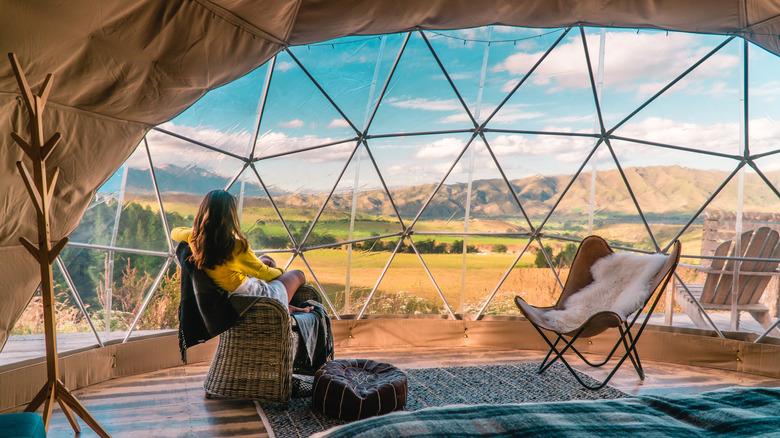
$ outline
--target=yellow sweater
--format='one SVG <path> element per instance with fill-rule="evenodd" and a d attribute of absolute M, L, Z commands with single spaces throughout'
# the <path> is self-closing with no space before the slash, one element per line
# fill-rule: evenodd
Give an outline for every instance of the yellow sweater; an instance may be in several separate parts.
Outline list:
<path fill-rule="evenodd" d="M 275 279 L 285 272 L 281 267 L 270 267 L 266 265 L 248 248 L 244 251 L 240 251 L 240 245 L 236 245 L 232 259 L 217 266 L 213 269 L 206 269 L 205 271 L 210 278 L 219 286 L 227 291 L 232 292 L 240 286 L 245 280 L 249 276 L 263 280 L 268 281 Z M 191 228 L 179 227 L 172 230 L 171 234 L 171 238 L 176 241 L 182 242 L 183 241 L 190 242 Z"/>

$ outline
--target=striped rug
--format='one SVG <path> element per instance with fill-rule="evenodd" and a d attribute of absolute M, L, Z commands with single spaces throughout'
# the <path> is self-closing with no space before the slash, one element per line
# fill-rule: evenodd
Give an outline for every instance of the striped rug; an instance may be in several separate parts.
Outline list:
<path fill-rule="evenodd" d="M 535 373 L 539 364 L 526 363 L 521 364 L 462 367 L 415 369 L 405 370 L 408 377 L 408 399 L 406 410 L 413 411 L 428 407 L 455 404 L 473 405 L 486 403 L 499 404 L 580 400 L 613 399 L 629 396 L 618 390 L 607 386 L 598 391 L 583 389 L 561 364 L 555 364 L 542 375 Z M 258 403 L 258 409 L 267 425 L 270 435 L 278 438 L 295 437 L 305 437 L 345 422 L 313 411 L 309 407 L 311 400 L 310 385 L 303 384 L 297 398 L 293 398 L 287 409 L 280 405 L 268 403 Z M 594 383 L 593 379 L 580 373 L 580 377 L 587 382 Z"/>

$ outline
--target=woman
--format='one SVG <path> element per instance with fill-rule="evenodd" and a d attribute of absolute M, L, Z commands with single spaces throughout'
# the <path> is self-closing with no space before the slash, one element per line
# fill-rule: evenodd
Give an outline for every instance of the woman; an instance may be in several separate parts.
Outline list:
<path fill-rule="evenodd" d="M 187 241 L 192 251 L 191 260 L 196 267 L 205 271 L 210 278 L 220 287 L 229 292 L 241 294 L 274 298 L 287 305 L 290 312 L 309 312 L 314 308 L 310 306 L 300 308 L 289 304 L 296 290 L 306 282 L 304 273 L 299 270 L 286 271 L 275 263 L 271 257 L 264 255 L 258 258 L 252 251 L 246 237 L 241 231 L 234 196 L 223 190 L 213 190 L 205 196 L 195 217 L 192 228 L 177 227 L 170 233 L 174 241 Z"/>

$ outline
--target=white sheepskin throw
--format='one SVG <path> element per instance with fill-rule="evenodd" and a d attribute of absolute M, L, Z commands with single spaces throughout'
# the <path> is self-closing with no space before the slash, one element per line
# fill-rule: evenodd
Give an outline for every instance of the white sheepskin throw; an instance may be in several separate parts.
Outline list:
<path fill-rule="evenodd" d="M 567 333 L 580 327 L 589 317 L 598 312 L 609 310 L 618 314 L 624 319 L 641 308 L 651 291 L 649 287 L 652 279 L 659 271 L 668 257 L 663 254 L 646 255 L 628 252 L 616 252 L 600 259 L 590 268 L 594 281 L 576 293 L 568 297 L 564 303 L 562 310 L 553 310 L 544 314 L 549 327 L 560 333 Z"/>

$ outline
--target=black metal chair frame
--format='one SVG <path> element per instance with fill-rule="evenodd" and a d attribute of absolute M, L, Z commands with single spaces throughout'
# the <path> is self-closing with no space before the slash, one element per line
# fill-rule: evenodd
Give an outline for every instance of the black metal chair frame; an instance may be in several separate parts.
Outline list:
<path fill-rule="evenodd" d="M 670 257 L 676 257 L 665 273 L 662 281 L 658 284 L 640 309 L 624 320 L 616 313 L 609 311 L 598 312 L 590 317 L 580 328 L 568 333 L 560 333 L 541 327 L 526 315 L 529 321 L 548 345 L 550 349 L 537 370 L 540 375 L 559 359 L 579 383 L 584 387 L 591 390 L 599 390 L 607 384 L 626 360 L 630 360 L 639 378 L 644 381 L 645 376 L 636 345 L 659 301 L 663 291 L 667 286 L 673 274 L 680 257 L 680 244 L 677 240 L 670 251 Z M 573 344 L 579 339 L 594 336 L 609 328 L 617 328 L 619 332 L 619 337 L 609 353 L 603 361 L 596 363 L 589 361 Z M 604 366 L 612 359 L 622 343 L 625 352 L 604 380 L 594 385 L 590 385 L 584 381 L 572 367 L 563 355 L 570 349 L 590 367 L 597 368 Z M 597 333 L 584 335 L 588 329 L 592 329 L 591 322 L 598 319 L 602 321 L 612 319 L 611 324 L 607 324 L 607 328 Z M 654 294 L 655 296 L 634 336 L 631 331 Z M 553 342 L 544 332 L 546 330 L 555 333 L 557 337 Z M 564 344 L 563 348 L 559 350 L 558 345 L 562 340 Z M 666 262 L 661 270 L 667 266 Z M 654 278 L 658 278 L 658 273 Z"/>

